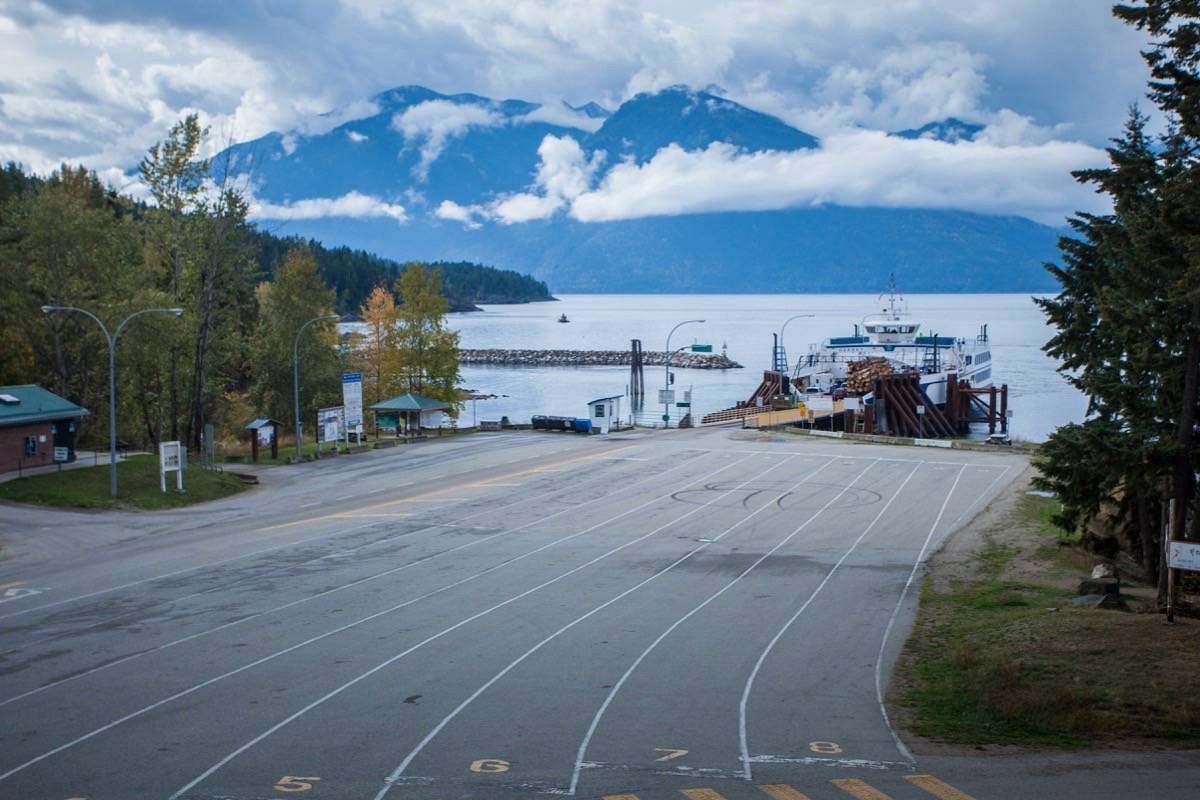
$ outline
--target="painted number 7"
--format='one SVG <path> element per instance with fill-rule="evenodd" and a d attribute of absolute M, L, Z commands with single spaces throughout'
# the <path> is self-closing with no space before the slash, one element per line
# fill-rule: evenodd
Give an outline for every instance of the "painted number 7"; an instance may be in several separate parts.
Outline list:
<path fill-rule="evenodd" d="M 285 792 L 302 792 L 311 790 L 314 782 L 320 781 L 320 777 L 301 777 L 285 775 L 281 777 L 273 787 L 275 790 Z"/>

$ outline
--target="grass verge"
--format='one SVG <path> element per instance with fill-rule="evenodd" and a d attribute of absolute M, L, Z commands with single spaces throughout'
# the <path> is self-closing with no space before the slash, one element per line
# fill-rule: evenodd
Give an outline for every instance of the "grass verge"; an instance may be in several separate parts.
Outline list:
<path fill-rule="evenodd" d="M 1072 583 L 1086 576 L 1091 561 L 1066 534 L 1049 522 L 1056 500 L 1023 495 L 984 530 L 984 542 L 965 567 L 940 576 L 937 559 L 923 588 L 917 622 L 900 661 L 894 698 L 911 732 L 931 740 L 960 745 L 1014 745 L 1032 747 L 1079 747 L 1100 744 L 1160 744 L 1168 740 L 1193 745 L 1200 741 L 1200 698 L 1194 690 L 1194 677 L 1200 670 L 1200 623 L 1191 619 L 1169 628 L 1158 614 L 1083 608 L 1070 605 Z"/>
<path fill-rule="evenodd" d="M 222 498 L 243 491 L 247 486 L 227 472 L 212 472 L 190 465 L 184 475 L 184 493 L 174 489 L 175 474 L 168 474 L 167 492 L 163 493 L 160 487 L 157 457 L 139 454 L 118 463 L 118 497 L 114 500 L 110 495 L 110 470 L 108 465 L 65 470 L 61 474 L 49 473 L 17 479 L 0 484 L 0 500 L 59 507 L 90 508 L 133 508 L 149 510 L 179 507 Z"/>

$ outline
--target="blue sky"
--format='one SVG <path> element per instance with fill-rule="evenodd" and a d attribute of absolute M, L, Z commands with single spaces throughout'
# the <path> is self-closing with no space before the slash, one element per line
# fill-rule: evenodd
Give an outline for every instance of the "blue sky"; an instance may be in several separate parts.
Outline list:
<path fill-rule="evenodd" d="M 1017 198 L 995 210 L 1052 218 L 1082 203 L 1066 172 L 1096 163 L 1107 138 L 1118 133 L 1129 104 L 1142 98 L 1147 75 L 1138 53 L 1145 40 L 1112 18 L 1109 4 L 1098 0 L 933 0 L 646 2 L 595 0 L 563 2 L 393 1 L 172 3 L 117 0 L 110 2 L 0 0 L 0 157 L 44 172 L 63 160 L 85 163 L 116 183 L 180 115 L 198 111 L 214 133 L 210 149 L 277 130 L 316 131 L 329 124 L 319 113 L 340 108 L 339 120 L 370 112 L 365 99 L 393 85 L 421 84 L 445 93 L 468 92 L 548 103 L 597 101 L 611 109 L 634 93 L 676 84 L 720 87 L 724 95 L 837 144 L 857 163 L 873 141 L 840 138 L 862 131 L 897 130 L 952 115 L 987 125 L 988 151 L 923 153 L 919 169 L 961 169 L 981 161 L 979 193 Z M 716 152 L 691 161 L 679 157 L 607 188 L 610 194 L 638 179 L 679 179 L 679 170 L 721 168 L 730 173 L 729 159 Z M 874 159 L 889 181 L 909 180 L 914 169 L 897 171 L 887 158 L 912 160 L 911 151 Z M 709 207 L 743 207 L 747 200 L 716 191 Z M 823 165 L 834 188 L 841 169 L 835 149 Z M 604 197 L 591 197 L 581 207 L 604 219 Z M 1034 169 L 1058 174 L 1052 186 L 1032 179 Z M 1058 194 L 1036 209 L 1025 200 L 1036 193 Z M 881 183 L 862 190 L 885 196 Z M 933 176 L 934 191 L 949 178 Z"/>

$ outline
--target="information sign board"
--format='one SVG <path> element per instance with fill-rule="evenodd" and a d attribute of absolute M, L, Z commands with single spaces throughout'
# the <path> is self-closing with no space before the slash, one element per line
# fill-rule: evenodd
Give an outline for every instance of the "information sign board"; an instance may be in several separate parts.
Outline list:
<path fill-rule="evenodd" d="M 344 407 L 327 407 L 318 410 L 317 419 L 317 435 L 319 443 L 338 441 L 345 438 Z"/>
<path fill-rule="evenodd" d="M 56 446 L 54 449 L 54 454 L 53 459 L 55 463 L 66 463 L 69 459 L 69 448 Z"/>
<path fill-rule="evenodd" d="M 182 474 L 185 464 L 185 452 L 180 441 L 160 442 L 159 448 L 160 452 L 160 484 L 162 492 L 166 493 L 166 473 L 172 471 L 176 472 L 176 484 L 179 491 L 183 490 Z"/>
<path fill-rule="evenodd" d="M 667 389 L 665 390 L 658 390 L 658 402 L 661 404 L 669 404 L 675 402 L 675 394 L 674 390 Z"/>
<path fill-rule="evenodd" d="M 1170 568 L 1196 571 L 1200 571 L 1200 542 L 1170 541 L 1168 545 L 1168 564 Z"/>
<path fill-rule="evenodd" d="M 362 375 L 358 372 L 343 374 L 342 378 L 343 400 L 345 424 L 349 427 L 355 427 L 363 425 L 362 385 Z"/>

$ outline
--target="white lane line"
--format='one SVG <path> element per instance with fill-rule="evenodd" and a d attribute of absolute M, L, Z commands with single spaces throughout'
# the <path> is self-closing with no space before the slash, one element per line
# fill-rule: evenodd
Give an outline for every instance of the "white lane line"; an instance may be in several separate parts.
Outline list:
<path fill-rule="evenodd" d="M 324 502 L 319 500 L 297 506 L 300 508 L 307 508 L 317 506 Z"/>
<path fill-rule="evenodd" d="M 286 572 L 291 569 L 353 554 L 368 547 L 387 544 L 421 533 L 451 526 L 441 523 L 434 523 L 417 529 L 363 544 L 350 549 L 311 558 L 290 566 L 270 570 L 260 575 L 249 576 L 156 603 L 148 607 L 116 616 L 79 628 L 40 638 L 4 651 L 0 655 L 8 655 L 21 652 L 35 645 L 40 645 L 83 633 L 101 626 L 140 615 L 162 606 L 178 604 L 190 599 L 219 591 L 224 591 L 249 581 L 260 580 Z M 521 497 L 497 507 L 489 507 L 460 518 L 459 522 L 494 514 L 497 510 L 543 498 L 561 491 L 562 487 L 554 487 L 531 497 Z M 342 531 L 347 532 L 384 524 L 384 521 L 376 521 Z M 0 703 L 0 707 L 12 701 L 31 694 L 27 693 Z M 381 515 L 355 514 L 346 517 L 359 518 Z M 429 502 L 446 502 L 447 497 Z M 72 676 L 78 677 L 91 671 Z M 144 652 L 156 652 L 155 648 Z M 253 618 L 249 616 L 238 622 Z M 485 539 L 476 540 L 482 543 Z M 398 570 L 390 570 L 387 574 Z"/>
<path fill-rule="evenodd" d="M 334 498 L 333 502 L 337 502 L 345 500 L 350 499 L 357 495 L 352 494 L 348 494 L 335 498 Z"/>
<path fill-rule="evenodd" d="M 192 572 L 223 565 L 244 559 L 326 538 L 330 538 L 378 523 L 369 524 L 331 531 L 265 548 L 213 562 L 181 569 L 68 598 L 0 615 L 0 620 L 31 613 L 152 582 Z M 459 502 L 462 498 L 442 498 L 430 502 Z M 695 448 L 693 452 L 713 452 L 712 450 Z M 592 459 L 592 456 L 584 456 L 580 460 Z"/>
<path fill-rule="evenodd" d="M 744 517 L 708 542 L 701 544 L 659 571 L 571 621 L 537 643 L 482 685 L 436 725 L 385 779 L 382 787 L 375 796 L 375 800 L 382 800 L 399 779 L 410 764 L 435 737 L 462 711 L 484 692 L 532 655 L 565 632 L 653 581 L 728 534 L 756 515 L 757 511 Z M 736 492 L 788 462 L 801 454 L 791 454 L 782 460 L 738 485 L 674 520 L 663 527 L 669 527 L 716 502 Z M 772 508 L 771 503 L 759 509 Z"/>
<path fill-rule="evenodd" d="M 390 613 L 411 604 L 424 597 L 413 599 L 310 638 L 194 685 L 128 714 L 78 737 L 21 764 L 0 775 L 0 782 L 41 761 L 91 739 L 126 722 L 141 716 L 173 701 L 192 694 L 215 683 L 275 659 L 306 646 Z M 474 620 L 568 576 L 589 565 L 616 553 L 628 545 L 626 544 L 613 549 L 602 555 L 553 579 L 468 618 L 432 636 L 401 654 L 394 657 L 328 696 L 328 698 L 418 648 Z M 675 489 L 575 534 L 543 546 L 540 550 L 603 526 L 657 502 L 670 498 L 680 490 Z M 724 466 L 698 479 L 686 481 L 683 488 L 702 482 L 746 460 L 748 456 Z M 432 592 L 428 596 L 466 582 L 469 577 Z M 230 759 L 256 742 L 257 739 L 225 759 Z M 290 718 L 259 738 L 263 738 L 293 718 Z M 564 509 L 565 513 L 575 509 Z M 200 779 L 179 792 L 184 791 Z M 528 556 L 538 551 L 531 551 Z"/>
<path fill-rule="evenodd" d="M 876 658 L 874 672 L 876 697 L 882 718 L 900 755 L 915 766 L 916 760 L 908 748 L 904 745 L 891 723 L 885 706 L 882 683 L 882 668 L 886 646 L 903 604 L 921 566 L 930 543 L 944 515 L 949 502 L 966 469 L 965 464 L 959 471 L 947 494 L 918 554 L 911 571 L 894 608 L 884 632 Z"/>
<path fill-rule="evenodd" d="M 567 794 L 574 795 L 576 791 L 587 750 L 601 720 L 614 699 L 636 669 L 663 640 L 689 619 L 738 583 L 747 575 L 780 549 L 785 546 L 842 497 L 873 467 L 879 463 L 876 459 L 864 468 L 855 478 L 795 529 L 743 571 L 668 627 L 642 651 L 612 687 L 595 714 L 578 748 Z M 782 499 L 808 481 L 811 475 L 755 512 L 751 517 Z M 831 459 L 825 466 L 829 466 L 836 459 Z"/>
<path fill-rule="evenodd" d="M 951 466 L 955 467 L 970 466 L 985 469 L 1009 469 L 1006 465 L 971 462 L 947 461 L 930 460 L 914 458 L 856 456 L 839 453 L 828 453 L 820 451 L 800 451 L 804 454 L 843 458 L 850 460 L 866 460 L 878 458 L 880 462 L 895 463 L 914 463 L 938 466 Z M 790 451 L 784 449 L 771 449 L 767 450 L 751 449 L 726 449 L 700 448 L 692 449 L 716 452 L 774 455 Z M 882 447 L 887 445 L 877 445 Z"/>
<path fill-rule="evenodd" d="M 170 800 L 174 800 L 190 790 L 244 752 L 308 712 L 422 647 L 476 620 L 572 575 L 652 536 L 662 530 L 699 511 L 703 507 L 698 507 L 645 534 L 612 549 L 588 561 L 454 624 L 391 657 L 312 702 L 231 752 L 172 795 Z M 672 497 L 679 490 L 663 495 L 588 529 L 595 529 L 643 508 L 655 502 Z M 700 478 L 686 483 L 685 487 L 704 482 L 724 470 L 742 463 L 747 457 L 738 460 Z M 6 776 L 0 775 L 0 781 Z"/>
<path fill-rule="evenodd" d="M 743 767 L 742 771 L 744 780 L 752 780 L 747 732 L 747 710 L 748 700 L 756 677 L 766 659 L 786 632 L 808 607 L 828 583 L 840 567 L 883 517 L 922 465 L 919 461 L 893 495 L 828 572 L 821 582 L 798 609 L 784 624 L 770 641 L 757 660 L 745 684 L 739 704 L 739 742 Z"/>
<path fill-rule="evenodd" d="M 952 530 L 956 529 L 960 523 L 964 521 L 969 513 L 974 509 L 976 505 L 988 498 L 988 496 L 997 483 L 999 483 L 1007 474 L 1012 465 L 1005 467 L 1004 471 L 994 479 L 989 484 L 985 489 L 954 521 L 951 525 Z"/>
<path fill-rule="evenodd" d="M 234 627 L 272 613 L 276 613 L 404 570 L 435 559 L 469 548 L 575 511 L 587 505 L 605 500 L 625 489 L 618 489 L 575 506 L 572 506 L 520 526 L 509 528 L 438 553 L 305 597 L 202 631 L 174 640 L 144 651 L 140 651 L 32 689 L 1 701 L 1 707 L 55 687 L 150 654 L 162 651 L 211 634 Z M 497 566 L 505 566 L 573 537 L 568 536 Z M 439 523 L 400 535 L 404 536 L 440 528 L 460 526 Z M 524 500 L 538 500 L 558 492 L 560 488 L 556 487 Z M 313 560 L 318 560 L 350 554 L 368 545 L 363 545 L 353 551 L 343 551 Z M 681 462 L 655 476 L 660 477 L 684 466 L 691 462 Z M 489 509 L 464 517 L 463 521 L 481 515 L 494 513 L 496 509 Z M 400 537 L 391 538 L 368 544 L 380 544 Z M 493 568 L 489 568 L 471 578 L 485 574 Z M 359 528 L 382 523 L 374 522 Z M 225 586 L 216 589 L 229 588 Z"/>

